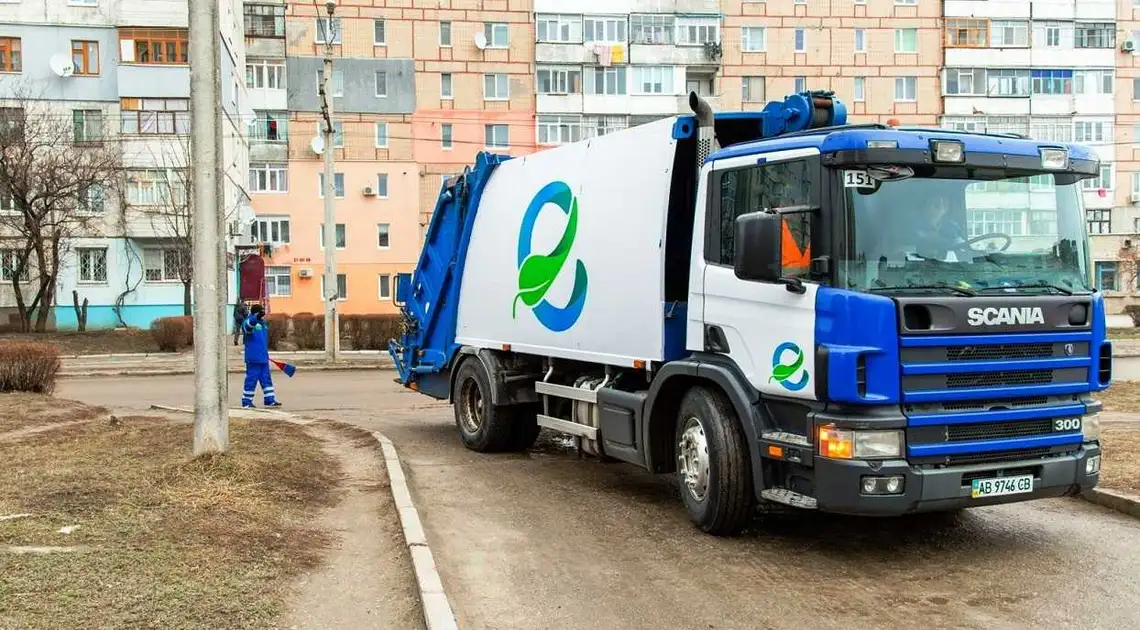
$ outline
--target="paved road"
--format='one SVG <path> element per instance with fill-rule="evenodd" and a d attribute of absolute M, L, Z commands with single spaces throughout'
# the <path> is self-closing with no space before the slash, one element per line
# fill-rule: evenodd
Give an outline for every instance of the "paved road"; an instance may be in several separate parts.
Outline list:
<path fill-rule="evenodd" d="M 932 516 L 892 520 L 868 520 L 807 514 L 760 521 L 740 539 L 718 539 L 695 532 L 684 517 L 670 479 L 650 476 L 625 465 L 580 460 L 550 440 L 524 455 L 486 456 L 467 451 L 458 443 L 449 408 L 392 386 L 390 372 L 307 373 L 277 385 L 283 400 L 295 411 L 352 422 L 388 434 L 402 454 L 444 580 L 464 628 L 503 630 L 541 628 L 705 629 L 830 628 L 1140 628 L 1140 522 L 1073 499 L 973 510 L 958 518 Z M 63 380 L 58 395 L 106 405 L 144 407 L 152 403 L 189 404 L 193 385 L 188 377 Z"/>

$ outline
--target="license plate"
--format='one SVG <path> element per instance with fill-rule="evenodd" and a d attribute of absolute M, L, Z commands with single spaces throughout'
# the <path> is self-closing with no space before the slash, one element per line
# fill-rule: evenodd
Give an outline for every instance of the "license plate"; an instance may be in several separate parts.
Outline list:
<path fill-rule="evenodd" d="M 976 479 L 972 481 L 971 498 L 980 498 L 1027 493 L 1032 492 L 1034 479 L 1033 475 L 1018 476 L 982 479 Z"/>

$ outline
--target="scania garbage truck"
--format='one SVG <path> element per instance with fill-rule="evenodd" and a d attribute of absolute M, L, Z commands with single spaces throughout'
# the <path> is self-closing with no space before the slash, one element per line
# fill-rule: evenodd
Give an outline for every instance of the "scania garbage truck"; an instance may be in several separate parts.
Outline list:
<path fill-rule="evenodd" d="M 860 515 L 892 516 L 1072 495 L 1097 484 L 1101 460 L 1097 393 L 1112 381 L 1103 299 L 1091 286 L 1081 183 L 1098 175 L 1100 161 L 1090 148 L 1017 136 L 846 122 L 845 105 L 830 92 L 804 92 L 767 104 L 762 111 L 716 113 L 699 97 L 690 94 L 691 113 L 515 158 L 486 152 L 442 187 L 415 272 L 398 276 L 396 298 L 403 314 L 403 332 L 390 346 L 401 384 L 452 405 L 459 436 L 467 448 L 484 453 L 527 450 L 543 427 L 572 436 L 582 454 L 675 476 L 687 515 L 700 530 L 715 535 L 738 534 L 758 508 L 781 507 Z"/>

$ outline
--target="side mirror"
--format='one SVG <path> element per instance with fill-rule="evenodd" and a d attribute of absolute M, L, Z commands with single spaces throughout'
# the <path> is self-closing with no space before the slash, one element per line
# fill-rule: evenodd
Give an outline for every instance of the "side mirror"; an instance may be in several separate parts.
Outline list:
<path fill-rule="evenodd" d="M 741 215 L 736 220 L 735 235 L 734 270 L 736 276 L 743 280 L 784 284 L 790 292 L 804 293 L 805 289 L 802 282 L 795 278 L 787 278 L 783 277 L 782 258 L 782 237 L 783 217 L 780 213 L 760 211 Z"/>

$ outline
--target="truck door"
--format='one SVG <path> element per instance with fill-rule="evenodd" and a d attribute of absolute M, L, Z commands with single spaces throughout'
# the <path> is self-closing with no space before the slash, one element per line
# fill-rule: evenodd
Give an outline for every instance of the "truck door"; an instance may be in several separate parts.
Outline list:
<path fill-rule="evenodd" d="M 700 228 L 694 238 L 695 265 L 690 304 L 703 304 L 703 339 L 689 339 L 690 349 L 718 352 L 731 358 L 754 387 L 768 395 L 814 399 L 815 298 L 818 286 L 810 274 L 812 251 L 820 248 L 818 211 L 784 215 L 782 250 L 785 277 L 800 278 L 806 290 L 802 293 L 790 292 L 786 286 L 741 280 L 734 274 L 735 222 L 739 215 L 761 210 L 820 205 L 822 173 L 818 151 L 812 148 L 721 160 L 714 164 L 708 180 L 705 213 L 697 212 Z M 691 336 L 697 327 L 690 326 Z"/>

